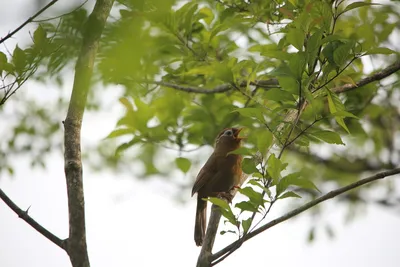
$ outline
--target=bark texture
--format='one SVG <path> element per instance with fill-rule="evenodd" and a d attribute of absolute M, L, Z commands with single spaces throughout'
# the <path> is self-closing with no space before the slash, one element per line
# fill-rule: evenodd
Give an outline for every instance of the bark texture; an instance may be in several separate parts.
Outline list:
<path fill-rule="evenodd" d="M 113 4 L 114 0 L 98 0 L 87 22 L 81 50 L 75 69 L 75 74 L 72 94 L 68 110 L 67 116 L 64 123 L 65 131 L 64 137 L 65 153 L 64 157 L 65 163 L 65 171 L 67 187 L 69 215 L 69 236 L 67 244 L 67 251 L 73 267 L 89 267 L 90 265 L 87 250 L 85 223 L 85 212 L 82 170 L 81 151 L 81 132 L 82 120 L 89 90 L 96 55 L 101 35 Z"/>

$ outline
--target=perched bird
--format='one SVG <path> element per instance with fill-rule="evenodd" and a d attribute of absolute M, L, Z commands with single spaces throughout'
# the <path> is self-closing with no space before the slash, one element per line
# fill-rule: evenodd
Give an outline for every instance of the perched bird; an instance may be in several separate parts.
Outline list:
<path fill-rule="evenodd" d="M 201 246 L 205 237 L 206 225 L 206 216 L 207 202 L 203 200 L 203 198 L 212 197 L 224 197 L 231 201 L 232 197 L 230 194 L 231 189 L 239 184 L 242 172 L 241 168 L 242 156 L 228 153 L 239 148 L 240 147 L 242 138 L 238 137 L 239 134 L 242 128 L 225 128 L 217 137 L 215 147 L 213 152 L 198 174 L 192 190 L 192 196 L 197 192 L 197 204 L 195 222 L 194 238 L 197 246 Z"/>

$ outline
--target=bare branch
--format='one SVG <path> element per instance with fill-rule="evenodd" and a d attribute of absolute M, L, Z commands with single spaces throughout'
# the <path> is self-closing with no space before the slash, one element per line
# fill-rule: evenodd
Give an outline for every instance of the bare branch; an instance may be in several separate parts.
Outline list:
<path fill-rule="evenodd" d="M 246 241 L 255 236 L 278 224 L 283 222 L 313 207 L 329 199 L 333 198 L 346 192 L 354 189 L 377 180 L 400 173 L 400 167 L 395 169 L 381 172 L 367 178 L 362 179 L 358 181 L 348 185 L 332 191 L 301 206 L 289 212 L 284 215 L 273 220 L 269 222 L 257 229 L 248 234 L 243 241 Z M 234 242 L 218 252 L 212 255 L 212 260 L 214 261 L 221 257 L 235 247 L 238 242 L 244 242 L 241 240 L 237 240 L 239 241 Z"/>
<path fill-rule="evenodd" d="M 53 5 L 59 0 L 53 0 L 44 7 L 41 9 L 31 17 L 28 19 L 17 28 L 13 31 L 8 34 L 4 37 L 0 39 L 0 44 L 2 43 L 13 36 L 13 35 L 19 31 L 24 27 L 31 22 L 38 16 Z"/>
<path fill-rule="evenodd" d="M 90 267 L 87 249 L 86 238 L 84 196 L 82 170 L 81 147 L 81 134 L 82 120 L 89 90 L 93 71 L 96 54 L 99 46 L 101 35 L 113 4 L 114 0 L 97 0 L 93 10 L 87 21 L 82 45 L 75 69 L 75 74 L 73 88 L 68 110 L 67 116 L 64 122 L 65 133 L 64 134 L 64 140 L 65 152 L 64 157 L 68 199 L 69 217 L 69 235 L 67 251 L 70 257 L 71 261 L 73 267 Z"/>
<path fill-rule="evenodd" d="M 63 240 L 56 236 L 41 225 L 31 217 L 28 214 L 28 210 L 24 211 L 17 206 L 5 193 L 1 188 L 0 191 L 0 197 L 6 204 L 12 210 L 23 220 L 31 226 L 37 231 L 41 234 L 59 247 L 65 250 L 66 248 L 65 244 L 65 240 Z"/>

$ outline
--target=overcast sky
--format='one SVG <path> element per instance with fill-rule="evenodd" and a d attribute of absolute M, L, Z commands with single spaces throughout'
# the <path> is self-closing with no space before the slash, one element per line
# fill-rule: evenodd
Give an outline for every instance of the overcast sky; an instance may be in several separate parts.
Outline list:
<path fill-rule="evenodd" d="M 86 167 L 84 174 L 89 255 L 92 266 L 100 267 L 117 266 L 194 266 L 200 249 L 195 246 L 193 239 L 193 232 L 196 198 L 190 198 L 189 192 L 185 192 L 186 204 L 177 203 L 165 189 L 168 185 L 155 179 L 148 182 L 138 181 L 130 174 L 115 175 L 108 173 L 93 173 Z M 321 226 L 329 222 L 335 228 L 335 235 L 333 239 L 328 238 L 322 227 L 317 233 L 316 240 L 312 245 L 306 242 L 309 229 L 313 222 L 307 213 L 290 222 L 283 223 L 254 238 L 218 266 L 243 266 L 250 263 L 260 266 L 285 266 L 332 267 L 375 266 L 398 267 L 400 260 L 400 214 L 374 206 L 367 207 L 362 214 L 350 223 L 345 223 L 346 207 L 328 202 L 322 205 L 326 215 Z M 23 209 L 30 207 L 29 214 L 38 222 L 61 238 L 67 237 L 68 215 L 63 160 L 63 154 L 53 154 L 48 161 L 46 170 L 31 170 L 25 158 L 18 159 L 15 177 L 11 178 L 4 175 L 0 178 L 0 187 Z M 34 230 L 0 201 L 0 267 L 15 267 L 26 266 L 37 267 L 70 266 L 69 258 L 64 252 Z M 84 120 L 83 139 L 98 142 L 112 130 L 120 114 L 118 108 L 99 114 L 86 114 Z M 31 0 L 8 1 L 6 8 L 0 9 L 0 36 L 4 36 L 35 12 L 30 6 Z M 234 236 L 217 236 L 216 248 L 219 249 L 233 241 Z M 27 32 L 23 31 L 7 44 L 12 49 L 18 40 L 26 38 Z M 285 208 L 281 205 L 276 208 L 269 217 L 271 219 L 282 214 Z M 44 89 L 32 83 L 29 91 L 39 92 Z M 12 109 L 13 97 L 5 105 L 6 110 Z M 211 148 L 203 148 L 202 155 L 210 154 Z M 65 90 L 68 95 L 72 84 L 65 84 Z M 7 129 L 7 123 L 2 121 L 2 130 Z M 182 180 L 195 178 L 182 175 Z M 26 88 L 22 88 L 18 93 L 24 93 Z M 115 103 L 118 96 L 114 95 Z"/>

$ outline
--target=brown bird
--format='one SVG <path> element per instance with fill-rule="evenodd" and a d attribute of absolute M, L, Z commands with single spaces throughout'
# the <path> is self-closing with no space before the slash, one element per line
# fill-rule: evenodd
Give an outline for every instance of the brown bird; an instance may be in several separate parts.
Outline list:
<path fill-rule="evenodd" d="M 242 156 L 233 154 L 226 155 L 230 152 L 240 147 L 242 138 L 237 137 L 242 129 L 243 128 L 225 128 L 217 137 L 214 151 L 200 171 L 193 186 L 192 193 L 192 197 L 197 191 L 197 204 L 195 222 L 194 238 L 197 246 L 201 246 L 205 237 L 206 225 L 206 216 L 207 202 L 203 200 L 203 198 L 212 197 L 226 197 L 229 201 L 233 198 L 229 193 L 231 189 L 239 184 L 241 175 L 242 173 L 241 166 Z"/>

